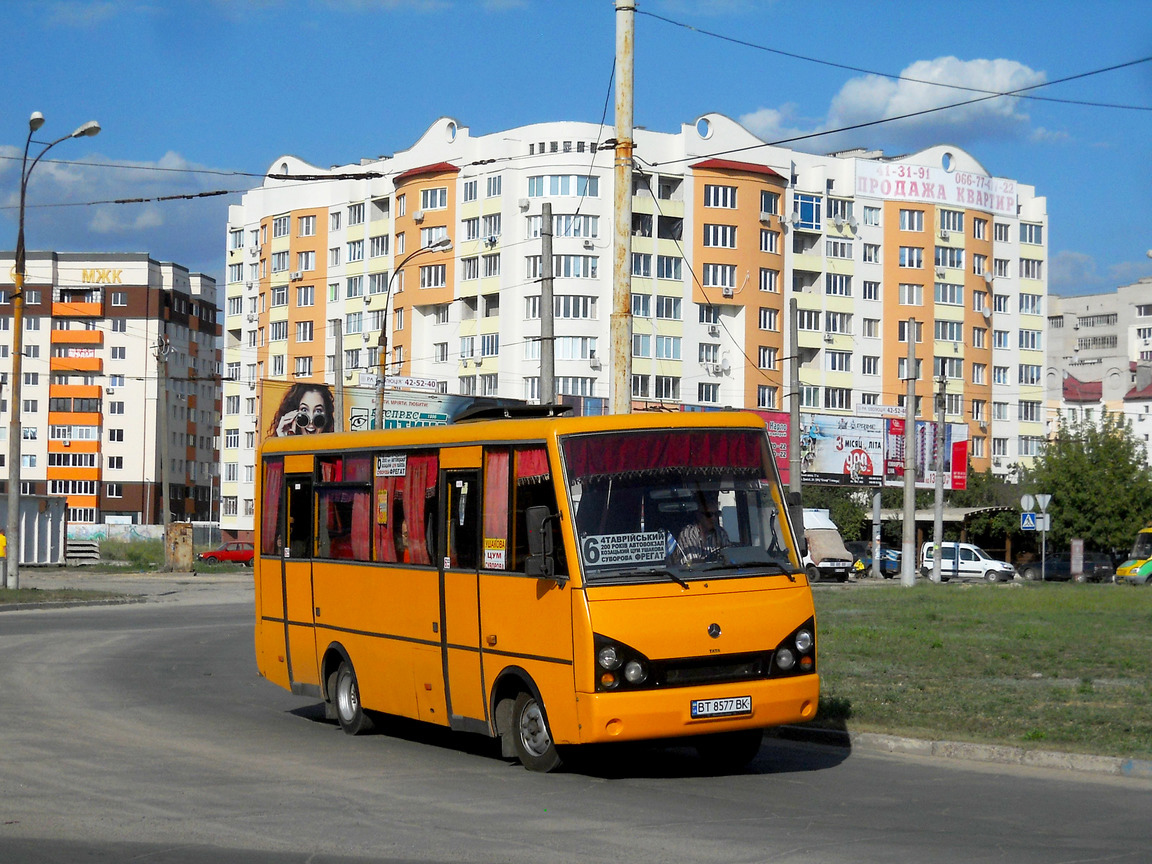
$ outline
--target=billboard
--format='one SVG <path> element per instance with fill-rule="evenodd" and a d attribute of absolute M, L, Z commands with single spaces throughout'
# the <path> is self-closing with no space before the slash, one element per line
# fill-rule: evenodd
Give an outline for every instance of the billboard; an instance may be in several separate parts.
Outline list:
<path fill-rule="evenodd" d="M 259 384 L 260 406 L 259 438 L 346 431 L 366 431 L 376 427 L 376 389 L 363 387 L 343 387 L 338 394 L 331 385 L 323 383 L 261 380 Z M 518 400 L 387 389 L 383 393 L 383 429 L 443 425 L 454 419 L 467 409 L 484 405 L 518 405 L 523 403 Z"/>
<path fill-rule="evenodd" d="M 944 490 L 962 490 L 966 488 L 966 478 L 968 451 L 968 428 L 966 424 L 946 424 L 944 444 Z M 884 485 L 898 486 L 903 484 L 905 460 L 905 423 L 903 419 L 890 418 L 885 421 Z M 937 424 L 933 421 L 916 421 L 915 440 L 916 462 L 916 488 L 933 489 L 936 481 L 935 462 L 935 445 Z"/>
<path fill-rule="evenodd" d="M 803 483 L 818 485 L 880 486 L 882 482 L 885 463 L 885 420 L 881 418 L 802 413 L 800 417 L 800 459 Z"/>

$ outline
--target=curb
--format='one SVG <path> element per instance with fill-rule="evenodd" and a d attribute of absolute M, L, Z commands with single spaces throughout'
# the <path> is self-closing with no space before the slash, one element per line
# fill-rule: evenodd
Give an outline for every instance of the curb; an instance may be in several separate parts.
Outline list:
<path fill-rule="evenodd" d="M 786 726 L 767 731 L 769 736 L 848 749 L 996 764 L 1017 765 L 1138 779 L 1152 779 L 1152 760 L 1134 759 L 1052 751 L 1034 750 L 1005 745 L 991 745 L 941 740 L 928 740 L 876 733 L 853 732 L 797 726 Z"/>
<path fill-rule="evenodd" d="M 98 606 L 110 606 L 136 604 L 147 602 L 147 598 L 143 596 L 132 596 L 128 597 L 91 600 L 50 601 L 33 603 L 0 604 L 0 613 L 12 611 L 45 610 L 53 610 L 67 608 Z"/>

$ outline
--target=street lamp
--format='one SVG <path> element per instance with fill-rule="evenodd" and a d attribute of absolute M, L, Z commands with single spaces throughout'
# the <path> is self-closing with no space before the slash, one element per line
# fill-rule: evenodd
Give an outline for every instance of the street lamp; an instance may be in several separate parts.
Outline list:
<path fill-rule="evenodd" d="M 376 417 L 375 428 L 382 429 L 384 414 L 384 391 L 387 372 L 388 331 L 389 327 L 388 314 L 392 285 L 397 275 L 409 261 L 421 254 L 438 251 L 451 251 L 453 245 L 451 239 L 446 236 L 416 250 L 403 259 L 393 270 L 388 281 L 385 292 L 385 301 L 381 324 L 381 332 L 378 340 L 379 352 L 378 360 L 379 372 L 376 387 Z"/>
<path fill-rule="evenodd" d="M 45 145 L 29 165 L 28 158 L 33 134 L 43 126 L 45 119 L 40 112 L 33 112 L 29 120 L 29 131 L 23 156 L 20 185 L 18 232 L 13 277 L 12 316 L 11 419 L 10 426 L 6 545 L 7 572 L 6 577 L 7 586 L 16 590 L 19 586 L 19 562 L 21 546 L 20 525 L 21 446 L 22 442 L 21 414 L 22 356 L 22 330 L 24 306 L 23 288 L 26 275 L 25 214 L 27 186 L 32 172 L 41 159 L 51 148 L 67 139 L 94 136 L 101 131 L 97 121 L 89 121 L 72 132 Z"/>

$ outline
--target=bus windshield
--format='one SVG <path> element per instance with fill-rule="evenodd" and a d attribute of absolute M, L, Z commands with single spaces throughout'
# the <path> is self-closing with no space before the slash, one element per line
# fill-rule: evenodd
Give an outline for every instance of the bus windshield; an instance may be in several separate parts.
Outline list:
<path fill-rule="evenodd" d="M 797 569 L 786 542 L 780 509 L 781 497 L 766 435 L 762 430 L 733 428 L 629 431 L 565 436 L 561 444 L 580 560 L 588 583 L 658 581 L 774 574 L 792 577 Z"/>
<path fill-rule="evenodd" d="M 1145 560 L 1152 557 L 1152 532 L 1147 532 L 1143 531 L 1138 533 L 1133 547 L 1129 557 L 1134 560 Z"/>

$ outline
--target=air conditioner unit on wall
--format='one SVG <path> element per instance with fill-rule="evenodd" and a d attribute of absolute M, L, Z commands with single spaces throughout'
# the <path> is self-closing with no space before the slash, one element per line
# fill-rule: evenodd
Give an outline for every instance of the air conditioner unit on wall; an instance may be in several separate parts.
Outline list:
<path fill-rule="evenodd" d="M 941 229 L 939 233 L 940 239 L 944 241 L 950 241 L 950 232 L 945 229 Z"/>
<path fill-rule="evenodd" d="M 290 281 L 299 281 L 303 279 L 303 271 L 290 271 Z"/>
<path fill-rule="evenodd" d="M 722 288 L 722 296 L 725 298 L 734 298 L 734 289 L 730 286 L 726 286 Z"/>
<path fill-rule="evenodd" d="M 425 216 L 424 212 L 422 210 L 418 210 L 413 212 L 413 219 L 415 223 L 420 223 L 424 220 Z"/>
<path fill-rule="evenodd" d="M 709 324 L 708 327 L 708 332 L 711 337 L 716 338 L 720 337 L 720 328 L 718 324 Z"/>

